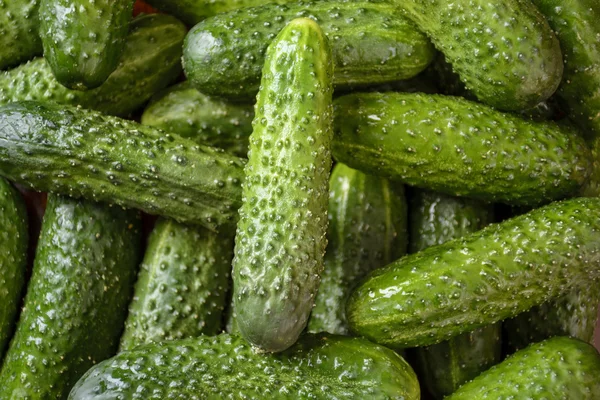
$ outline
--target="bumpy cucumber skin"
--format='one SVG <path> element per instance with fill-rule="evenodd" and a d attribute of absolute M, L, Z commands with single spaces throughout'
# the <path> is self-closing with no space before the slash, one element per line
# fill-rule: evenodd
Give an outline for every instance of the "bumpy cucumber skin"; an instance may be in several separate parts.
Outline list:
<path fill-rule="evenodd" d="M 213 230 L 228 224 L 232 226 L 236 221 L 238 209 L 241 203 L 241 184 L 244 178 L 243 160 L 225 153 L 219 149 L 201 146 L 191 141 L 155 128 L 81 109 L 38 102 L 19 102 L 0 107 L 0 174 L 12 180 L 38 190 L 114 203 L 127 207 L 138 208 L 152 214 L 166 215 L 180 221 L 202 225 Z"/>
<path fill-rule="evenodd" d="M 113 399 L 117 398 L 154 400 L 172 398 L 196 400 L 203 399 L 240 398 L 251 399 L 356 399 L 361 398 L 418 400 L 419 396 L 419 386 L 413 371 L 403 359 L 392 351 L 359 338 L 328 335 L 306 335 L 292 348 L 281 354 L 259 354 L 245 341 L 240 337 L 223 334 L 215 337 L 202 336 L 198 338 L 168 342 L 161 345 L 150 344 L 122 353 L 90 370 L 75 386 L 69 396 L 69 400 Z"/>
<path fill-rule="evenodd" d="M 88 90 L 100 86 L 117 67 L 122 54 L 132 14 L 134 0 L 95 0 L 91 1 L 73 0 L 40 0 L 39 16 L 40 26 L 40 34 L 44 50 L 44 55 L 56 78 L 63 86 L 76 90 Z"/>
<path fill-rule="evenodd" d="M 168 219 L 160 219 L 151 234 L 134 292 L 134 296 L 129 308 L 129 314 L 125 324 L 125 330 L 121 338 L 120 350 L 128 350 L 145 343 L 197 337 L 202 334 L 215 335 L 221 331 L 221 318 L 224 307 L 233 253 L 233 234 L 219 234 L 197 227 L 189 227 Z"/>
<path fill-rule="evenodd" d="M 513 115 L 501 113 L 487 106 L 455 97 L 436 95 L 393 93 L 359 93 L 341 97 L 335 100 L 335 112 L 333 154 L 336 160 L 367 173 L 383 176 L 415 186 L 448 194 L 517 205 L 534 205 L 575 194 L 588 177 L 591 167 L 591 154 L 583 139 L 574 131 L 551 122 L 537 122 L 527 121 Z"/>
<path fill-rule="evenodd" d="M 600 278 L 600 271 L 597 266 L 600 261 L 600 199 L 580 198 L 557 202 L 495 225 L 491 225 L 478 232 L 403 258 L 370 274 L 352 294 L 347 305 L 347 316 L 351 330 L 378 343 L 399 348 L 434 344 L 473 329 L 518 315 L 534 306 L 563 296 L 579 285 L 597 285 Z"/>
<path fill-rule="evenodd" d="M 557 337 L 535 344 L 515 354 L 470 382 L 464 385 L 454 394 L 448 397 L 447 400 L 508 399 L 514 398 L 525 399 L 571 399 L 592 400 L 600 397 L 600 356 L 594 347 L 578 340 L 565 337 Z"/>
<path fill-rule="evenodd" d="M 117 68 L 100 87 L 87 91 L 69 90 L 57 81 L 45 59 L 39 58 L 8 71 L 0 72 L 0 105 L 23 100 L 50 101 L 60 104 L 77 105 L 112 115 L 126 116 L 140 107 L 157 91 L 163 89 L 181 74 L 181 64 L 182 44 L 187 30 L 181 22 L 168 15 L 155 14 L 140 16 L 132 21 L 131 30 L 126 39 L 123 55 Z"/>
<path fill-rule="evenodd" d="M 135 277 L 141 239 L 139 214 L 103 204 L 83 202 L 50 195 L 35 258 L 33 271 L 16 333 L 10 344 L 0 375 L 0 399 L 26 398 L 47 399 L 64 399 L 78 379 L 94 364 L 112 356 L 115 352 L 125 319 Z"/>
<path fill-rule="evenodd" d="M 17 65 L 42 53 L 42 45 L 38 31 L 38 11 L 40 0 L 0 0 L 0 70 L 4 69 Z"/>
<path fill-rule="evenodd" d="M 243 187 L 243 204 L 239 211 L 233 266 L 234 293 L 233 297 L 236 319 L 241 335 L 251 343 L 266 351 L 275 352 L 284 350 L 292 345 L 306 326 L 320 282 L 326 243 L 329 174 L 332 163 L 330 150 L 332 134 L 332 83 L 333 65 L 328 40 L 318 25 L 310 19 L 302 18 L 290 22 L 279 34 L 268 48 L 255 110 L 248 162 L 245 169 L 246 178 Z"/>
<path fill-rule="evenodd" d="M 395 6 L 389 3 L 366 0 L 326 0 L 313 2 L 296 2 L 283 5 L 269 4 L 261 7 L 242 9 L 210 18 L 193 27 L 185 40 L 183 62 L 187 77 L 198 90 L 209 95 L 227 97 L 237 100 L 251 98 L 258 92 L 265 51 L 270 42 L 283 27 L 294 18 L 309 17 L 318 23 L 330 40 L 335 68 L 334 85 L 338 88 L 395 81 L 415 76 L 427 66 L 433 57 L 435 51 L 428 38 L 416 29 L 413 24 L 400 15 Z"/>
<path fill-rule="evenodd" d="M 329 222 L 327 237 L 328 243 L 324 261 L 324 267 L 318 292 L 308 325 L 309 332 L 325 332 L 344 335 L 349 334 L 345 314 L 345 303 L 353 286 L 370 271 L 384 266 L 404 255 L 407 247 L 407 208 L 403 185 L 399 185 L 395 191 L 386 179 L 370 176 L 339 163 L 335 167 L 330 178 L 330 189 L 328 214 Z"/>
<path fill-rule="evenodd" d="M 0 225 L 3 231 L 0 235 L 0 364 L 13 331 L 19 309 L 22 292 L 25 282 L 27 263 L 28 235 L 28 223 L 25 205 L 17 190 L 12 187 L 6 180 L 0 178 Z"/>
<path fill-rule="evenodd" d="M 199 92 L 186 81 L 170 88 L 156 97 L 146 109 L 141 118 L 141 123 L 162 129 L 196 141 L 201 144 L 222 148 L 227 152 L 242 157 L 246 157 L 248 150 L 248 139 L 252 131 L 252 121 L 254 117 L 253 105 L 235 104 L 207 96 Z"/>

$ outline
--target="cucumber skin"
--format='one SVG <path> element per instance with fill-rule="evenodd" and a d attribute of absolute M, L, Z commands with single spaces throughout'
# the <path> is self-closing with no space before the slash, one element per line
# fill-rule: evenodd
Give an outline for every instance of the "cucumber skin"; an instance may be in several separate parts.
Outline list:
<path fill-rule="evenodd" d="M 433 95 L 397 93 L 361 93 L 344 96 L 335 100 L 335 110 L 333 154 L 335 159 L 359 170 L 401 181 L 407 184 L 452 195 L 470 197 L 485 201 L 494 201 L 517 205 L 534 205 L 576 194 L 589 175 L 591 168 L 591 154 L 584 141 L 575 132 L 552 122 L 533 122 L 496 111 L 489 107 L 456 97 Z"/>
<path fill-rule="evenodd" d="M 100 86 L 118 66 L 124 46 L 132 14 L 134 0 L 40 0 L 39 17 L 41 38 L 45 57 L 57 80 L 65 87 L 76 90 L 89 90 Z"/>
<path fill-rule="evenodd" d="M 237 324 L 242 336 L 251 343 L 265 351 L 275 352 L 284 350 L 292 345 L 306 326 L 319 287 L 326 244 L 329 175 L 332 163 L 330 150 L 332 133 L 332 81 L 333 67 L 329 43 L 320 27 L 312 20 L 302 18 L 290 22 L 279 34 L 268 48 L 255 110 L 248 162 L 245 169 L 246 178 L 243 187 L 243 204 L 239 211 L 233 266 L 234 293 L 233 298 Z"/>
<path fill-rule="evenodd" d="M 154 128 L 91 111 L 47 103 L 19 102 L 0 107 L 0 174 L 14 181 L 38 190 L 114 203 L 127 207 L 138 208 L 151 214 L 166 215 L 183 222 L 202 225 L 212 230 L 236 223 L 237 210 L 241 203 L 241 184 L 244 178 L 243 160 L 226 154 L 221 150 L 198 145 L 191 141 Z"/>
<path fill-rule="evenodd" d="M 395 189 L 386 179 L 370 176 L 339 163 L 335 166 L 330 178 L 330 189 L 328 214 L 329 222 L 327 237 L 328 241 L 320 287 L 308 324 L 308 332 L 323 332 L 345 335 L 349 334 L 345 314 L 345 303 L 353 286 L 370 271 L 384 266 L 406 254 L 407 240 L 407 205 L 402 184 Z"/>
<path fill-rule="evenodd" d="M 595 348 L 588 344 L 575 339 L 564 337 L 557 337 L 535 344 L 515 354 L 470 382 L 464 385 L 455 393 L 446 399 L 450 400 L 507 399 L 511 398 L 544 399 L 573 399 L 590 400 L 597 399 L 600 395 L 600 356 Z"/>
<path fill-rule="evenodd" d="M 281 354 L 260 354 L 240 337 L 223 334 L 215 337 L 202 336 L 198 338 L 146 345 L 119 355 L 98 365 L 86 373 L 73 389 L 69 400 L 113 399 L 117 398 L 158 400 L 170 397 L 190 400 L 231 398 L 268 399 L 352 399 L 359 398 L 416 400 L 420 398 L 418 382 L 410 366 L 397 354 L 390 350 L 362 339 L 329 335 L 306 335 L 292 348 Z"/>
<path fill-rule="evenodd" d="M 434 344 L 479 327 L 513 317 L 535 306 L 564 295 L 576 286 L 597 284 L 600 279 L 600 272 L 595 266 L 600 260 L 600 199 L 579 198 L 554 203 L 498 224 L 491 225 L 480 231 L 403 258 L 370 274 L 352 294 L 347 305 L 347 317 L 352 331 L 375 342 L 396 348 L 413 347 Z"/>
<path fill-rule="evenodd" d="M 141 242 L 140 218 L 138 213 L 91 202 L 82 202 L 50 195 L 45 213 L 31 278 L 17 330 L 8 350 L 0 375 L 0 399 L 22 398 L 63 399 L 75 383 L 90 367 L 114 354 L 125 318 L 135 276 Z"/>
<path fill-rule="evenodd" d="M 58 83 L 45 59 L 39 58 L 11 70 L 0 72 L 0 105 L 23 100 L 50 101 L 60 104 L 71 105 L 80 105 L 85 108 L 94 109 L 109 115 L 126 116 L 147 102 L 155 92 L 164 88 L 178 77 L 182 70 L 180 61 L 183 41 L 186 34 L 186 28 L 181 22 L 168 15 L 155 14 L 140 16 L 132 21 L 130 32 L 126 39 L 122 58 L 117 68 L 102 85 L 95 89 L 86 91 L 70 90 Z"/>
<path fill-rule="evenodd" d="M 197 337 L 201 335 L 217 335 L 221 330 L 221 318 L 224 307 L 233 253 L 233 234 L 219 234 L 197 227 L 189 227 L 167 219 L 159 219 L 150 235 L 148 245 L 138 277 L 120 345 L 121 352 L 146 343 Z"/>
<path fill-rule="evenodd" d="M 4 0 L 0 6 L 0 28 L 2 31 L 0 38 L 0 70 L 8 68 L 19 64 L 41 54 L 43 50 L 41 41 L 38 32 L 38 11 L 40 0 Z"/>
<path fill-rule="evenodd" d="M 210 18 L 193 27 L 184 43 L 183 67 L 188 78 L 197 89 L 208 95 L 226 97 L 236 101 L 253 98 L 258 91 L 264 58 L 268 44 L 286 24 L 294 18 L 309 17 L 317 21 L 331 42 L 335 71 L 333 83 L 336 88 L 345 88 L 360 85 L 390 82 L 415 76 L 427 66 L 433 57 L 434 50 L 428 38 L 397 12 L 395 4 L 366 0 L 332 0 L 334 1 L 295 2 L 284 5 L 269 4 L 259 7 L 242 9 Z"/>

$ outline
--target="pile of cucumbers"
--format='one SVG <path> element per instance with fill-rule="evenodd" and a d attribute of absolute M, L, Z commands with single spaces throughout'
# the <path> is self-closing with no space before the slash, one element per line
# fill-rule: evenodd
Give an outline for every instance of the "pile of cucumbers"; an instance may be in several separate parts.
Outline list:
<path fill-rule="evenodd" d="M 600 354 L 593 344 L 600 302 L 600 4 L 595 0 L 146 0 L 0 0 L 0 400 L 259 399 L 579 399 L 600 400 Z"/>

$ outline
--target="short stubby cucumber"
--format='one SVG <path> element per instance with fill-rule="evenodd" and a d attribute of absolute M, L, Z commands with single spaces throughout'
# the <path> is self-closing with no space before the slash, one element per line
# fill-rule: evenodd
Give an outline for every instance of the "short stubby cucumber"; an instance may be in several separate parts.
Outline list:
<path fill-rule="evenodd" d="M 196 337 L 202 334 L 215 335 L 221 331 L 221 318 L 225 303 L 233 253 L 233 234 L 218 234 L 202 228 L 187 226 L 168 219 L 159 219 L 152 231 L 135 288 L 120 346 L 121 350 L 128 350 L 145 343 Z"/>
<path fill-rule="evenodd" d="M 420 398 L 419 385 L 412 369 L 399 355 L 388 349 L 363 339 L 329 335 L 306 335 L 292 348 L 281 354 L 258 354 L 246 341 L 239 337 L 223 334 L 215 337 L 203 336 L 198 338 L 174 341 L 159 345 L 153 344 L 145 345 L 123 353 L 94 367 L 73 388 L 68 400 L 117 399 L 134 399 L 161 400 L 166 398 L 205 399 L 239 398 L 258 399 L 264 398 L 273 399 L 395 399 L 416 400 Z"/>
<path fill-rule="evenodd" d="M 588 344 L 575 339 L 564 337 L 557 337 L 541 342 L 520 351 L 463 386 L 446 400 L 510 399 L 567 399 L 592 400 L 600 398 L 600 356 L 595 348 Z"/>
<path fill-rule="evenodd" d="M 131 30 L 125 41 L 124 53 L 117 68 L 101 86 L 95 89 L 86 91 L 70 90 L 63 86 L 57 81 L 45 59 L 39 58 L 8 71 L 0 72 L 0 105 L 26 100 L 49 101 L 60 104 L 77 105 L 112 115 L 126 116 L 147 102 L 155 92 L 164 88 L 179 76 L 181 72 L 182 43 L 186 33 L 186 28 L 181 22 L 170 16 L 155 14 L 140 16 L 132 21 Z"/>
<path fill-rule="evenodd" d="M 144 112 L 141 118 L 141 123 L 162 129 L 196 141 L 201 144 L 222 148 L 227 152 L 242 157 L 246 157 L 248 150 L 248 138 L 252 131 L 252 122 L 254 115 L 253 106 L 228 102 L 204 95 L 191 86 L 188 81 L 174 86 L 156 96 Z"/>
<path fill-rule="evenodd" d="M 40 0 L 3 0 L 0 4 L 0 71 L 19 64 L 41 54 L 43 50 L 38 30 L 38 12 Z"/>
<path fill-rule="evenodd" d="M 225 154 L 222 150 L 199 145 L 194 142 L 152 127 L 82 109 L 32 101 L 13 103 L 0 108 L 0 174 L 34 189 L 113 203 L 132 208 L 138 208 L 151 214 L 165 215 L 182 222 L 202 225 L 214 230 L 223 225 L 234 225 L 237 220 L 237 210 L 241 203 L 241 184 L 244 178 L 244 160 Z"/>
<path fill-rule="evenodd" d="M 519 205 L 535 205 L 575 194 L 588 177 L 591 167 L 591 154 L 584 141 L 576 132 L 553 122 L 535 122 L 524 120 L 516 116 L 499 112 L 490 107 L 456 97 L 411 93 L 357 93 L 335 99 L 335 112 L 333 154 L 336 160 L 365 172 L 401 181 L 407 184 L 452 195 Z"/>
<path fill-rule="evenodd" d="M 44 51 L 44 55 L 58 82 L 68 88 L 78 90 L 88 90 L 100 86 L 117 67 L 122 54 L 132 15 L 134 0 L 40 0 L 39 16 L 41 37 Z"/>
<path fill-rule="evenodd" d="M 252 98 L 258 91 L 267 47 L 279 31 L 293 18 L 306 17 L 313 19 L 318 23 L 330 40 L 335 71 L 333 82 L 336 88 L 341 88 L 390 82 L 415 76 L 427 66 L 433 57 L 434 49 L 426 36 L 417 30 L 413 24 L 399 14 L 394 4 L 370 0 L 325 0 L 312 2 L 295 2 L 284 5 L 268 4 L 261 7 L 247 8 L 216 16 L 206 20 L 195 26 L 185 38 L 183 64 L 187 77 L 198 90 L 209 95 L 228 97 L 236 101 Z"/>
<path fill-rule="evenodd" d="M 469 91 L 475 94 L 480 101 L 503 110 L 519 110 L 531 108 L 550 97 L 555 91 L 560 83 L 563 71 L 562 55 L 559 42 L 544 17 L 531 2 L 520 0 L 504 0 L 500 2 L 490 2 L 486 0 L 409 0 L 397 2 L 398 6 L 421 30 L 427 34 L 460 76 Z"/>
<path fill-rule="evenodd" d="M 347 316 L 351 330 L 378 343 L 398 348 L 420 346 L 434 344 L 465 332 L 518 315 L 532 307 L 563 296 L 582 284 L 597 285 L 600 279 L 600 199 L 578 198 L 553 203 L 520 216 L 487 227 L 482 230 L 408 256 L 370 274 L 352 294 L 347 305 Z"/>
<path fill-rule="evenodd" d="M 334 334 L 348 334 L 345 312 L 345 303 L 353 286 L 370 271 L 384 266 L 404 255 L 407 247 L 407 208 L 403 185 L 397 185 L 396 189 L 385 179 L 368 175 L 340 163 L 335 166 L 330 178 L 330 190 L 328 216 L 329 222 L 327 237 L 328 241 L 321 282 L 308 325 L 309 332 L 326 332 Z"/>
<path fill-rule="evenodd" d="M 249 160 L 245 169 L 246 176 L 243 188 L 243 204 L 239 211 L 233 266 L 233 299 L 237 325 L 242 336 L 254 345 L 266 351 L 275 352 L 285 350 L 293 344 L 306 326 L 319 287 L 326 244 L 328 193 L 328 184 L 332 162 L 330 150 L 332 131 L 332 81 L 333 67 L 328 39 L 318 25 L 310 19 L 302 18 L 292 21 L 281 31 L 268 48 L 250 141 Z"/>
<path fill-rule="evenodd" d="M 125 318 L 137 267 L 141 242 L 140 218 L 138 213 L 106 205 L 54 196 L 49 196 L 31 278 L 16 333 L 10 344 L 0 375 L 0 399 L 64 399 L 78 379 L 93 365 L 115 354 Z"/>

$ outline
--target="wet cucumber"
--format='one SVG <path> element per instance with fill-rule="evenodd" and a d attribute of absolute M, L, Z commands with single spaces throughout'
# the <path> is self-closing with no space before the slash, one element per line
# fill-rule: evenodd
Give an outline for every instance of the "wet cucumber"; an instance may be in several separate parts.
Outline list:
<path fill-rule="evenodd" d="M 115 354 L 125 317 L 137 266 L 141 236 L 139 214 L 106 205 L 73 200 L 50 195 L 40 234 L 32 275 L 28 287 L 23 310 L 0 373 L 0 399 L 64 399 L 78 379 L 93 365 Z"/>
<path fill-rule="evenodd" d="M 415 76 L 428 65 L 434 54 L 433 48 L 426 36 L 421 33 L 389 3 L 369 0 L 324 0 L 312 2 L 295 2 L 284 5 L 269 4 L 259 7 L 242 9 L 210 18 L 195 26 L 185 39 L 183 62 L 187 77 L 196 88 L 207 95 L 227 97 L 237 101 L 252 98 L 258 92 L 267 46 L 280 30 L 293 18 L 306 17 L 313 19 L 321 26 L 331 43 L 335 73 L 333 82 L 336 88 L 341 88 L 390 82 Z"/>
<path fill-rule="evenodd" d="M 382 176 L 411 185 L 447 194 L 518 205 L 534 205 L 575 194 L 588 177 L 591 167 L 590 150 L 576 132 L 551 122 L 535 122 L 524 120 L 514 115 L 501 113 L 487 106 L 454 97 L 434 95 L 395 93 L 357 93 L 335 99 L 335 112 L 333 154 L 336 160 L 364 172 Z"/>
<path fill-rule="evenodd" d="M 351 330 L 377 343 L 400 348 L 434 344 L 479 327 L 513 317 L 533 307 L 565 295 L 579 285 L 597 285 L 600 280 L 600 270 L 597 266 L 600 261 L 600 198 L 577 198 L 554 203 L 466 236 L 403 258 L 370 274 L 352 294 L 347 305 L 347 316 Z"/>
<path fill-rule="evenodd" d="M 40 0 L 1 0 L 0 5 L 0 70 L 15 66 L 36 56 L 42 54 L 42 45 L 38 31 L 38 11 Z"/>
<path fill-rule="evenodd" d="M 328 193 L 328 184 L 332 161 L 330 151 L 332 132 L 332 78 L 333 68 L 329 43 L 323 32 L 315 22 L 305 17 L 290 22 L 278 35 L 268 48 L 257 102 L 243 192 L 244 201 L 239 211 L 233 266 L 234 293 L 233 298 L 237 324 L 242 336 L 254 345 L 266 351 L 275 352 L 285 350 L 295 342 L 307 323 L 319 286 L 326 244 Z"/>
<path fill-rule="evenodd" d="M 349 334 L 345 314 L 345 303 L 352 287 L 365 275 L 374 269 L 383 267 L 406 253 L 407 239 L 407 209 L 403 185 L 397 185 L 395 192 L 390 183 L 385 179 L 368 175 L 339 163 L 335 167 L 331 175 L 328 217 L 329 221 L 327 237 L 328 241 L 320 287 L 308 324 L 309 332 L 327 332 L 333 334 Z"/>
<path fill-rule="evenodd" d="M 241 184 L 244 178 L 243 160 L 226 154 L 222 150 L 201 146 L 191 141 L 155 128 L 77 108 L 36 102 L 19 102 L 0 107 L 0 175 L 38 190 L 108 202 L 143 210 L 149 213 L 169 216 L 179 221 L 202 225 L 211 229 L 236 222 L 238 209 L 241 203 Z"/>
<path fill-rule="evenodd" d="M 306 335 L 292 348 L 281 354 L 259 354 L 242 338 L 223 334 L 215 337 L 203 336 L 198 338 L 168 342 L 161 345 L 151 344 L 123 353 L 94 367 L 76 384 L 69 396 L 69 400 L 115 399 L 119 398 L 126 399 L 141 398 L 149 400 L 160 400 L 168 398 L 191 399 L 220 399 L 225 398 L 268 399 L 395 399 L 416 400 L 420 398 L 419 385 L 411 368 L 399 355 L 390 350 L 359 338 L 328 335 Z"/>

